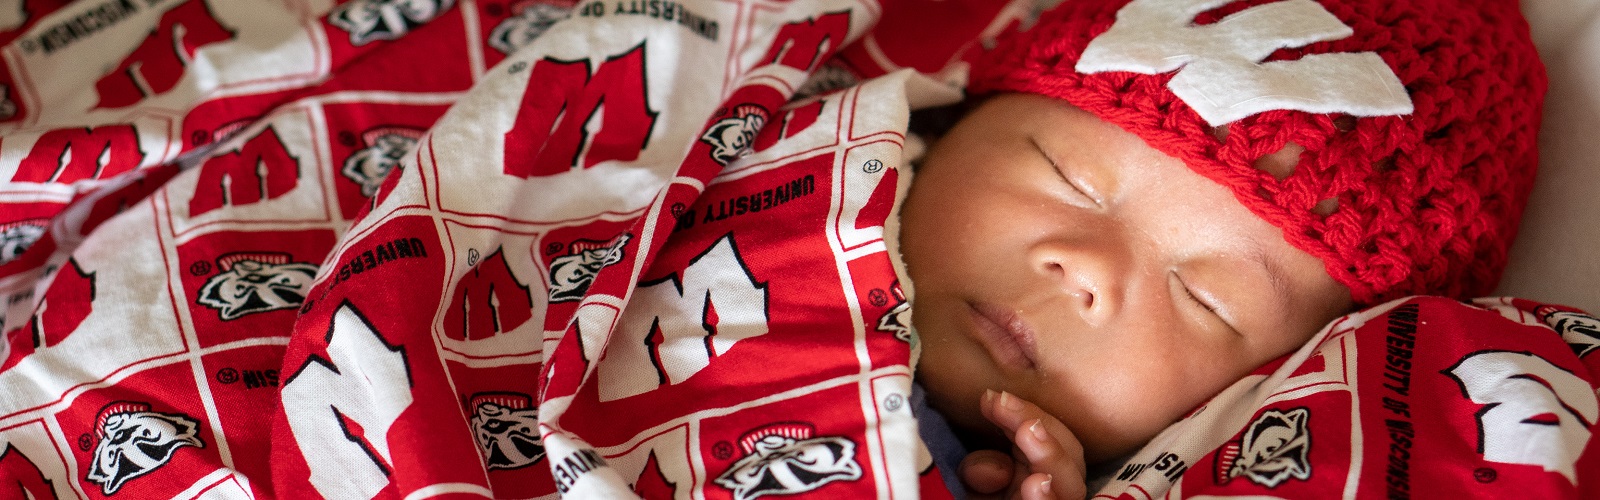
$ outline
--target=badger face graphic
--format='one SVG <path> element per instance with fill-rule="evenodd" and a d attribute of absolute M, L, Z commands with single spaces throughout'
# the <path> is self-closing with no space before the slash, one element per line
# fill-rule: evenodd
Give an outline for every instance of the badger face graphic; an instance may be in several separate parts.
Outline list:
<path fill-rule="evenodd" d="M 489 469 L 516 469 L 536 463 L 546 455 L 538 429 L 538 413 L 536 407 L 531 407 L 531 399 L 519 394 L 513 394 L 519 401 L 508 403 L 495 397 L 476 397 L 471 422 L 475 437 L 485 454 Z"/>
<path fill-rule="evenodd" d="M 0 262 L 9 262 L 22 254 L 45 233 L 45 226 L 41 224 L 16 224 L 0 229 Z"/>
<path fill-rule="evenodd" d="M 344 163 L 341 169 L 341 174 L 358 184 L 364 197 L 373 197 L 387 176 L 398 167 L 403 158 L 416 146 L 420 132 L 405 130 L 407 131 L 377 131 L 369 134 L 367 147 L 351 155 Z"/>
<path fill-rule="evenodd" d="M 1600 348 L 1600 319 L 1582 314 L 1562 311 L 1551 314 L 1545 317 L 1545 321 L 1556 331 L 1561 334 L 1563 338 L 1576 353 L 1581 358 Z"/>
<path fill-rule="evenodd" d="M 1228 465 L 1219 460 L 1219 467 L 1226 466 L 1227 470 L 1221 479 L 1227 480 L 1235 477 L 1246 476 L 1253 482 L 1269 488 L 1275 487 L 1291 478 L 1306 480 L 1310 478 L 1311 466 L 1309 461 L 1310 435 L 1308 428 L 1309 412 L 1306 408 L 1297 408 L 1287 412 L 1272 410 L 1266 411 L 1248 426 L 1237 445 L 1227 447 L 1237 449 L 1238 456 Z"/>
<path fill-rule="evenodd" d="M 623 234 L 609 242 L 601 244 L 575 242 L 570 246 L 570 254 L 553 259 L 550 271 L 550 302 L 560 302 L 578 300 L 582 298 L 600 269 L 619 262 L 625 258 L 625 246 L 632 235 Z"/>
<path fill-rule="evenodd" d="M 395 40 L 406 34 L 412 29 L 432 20 L 453 6 L 454 0 L 353 0 L 334 8 L 327 18 L 330 23 L 350 33 L 352 45 L 359 46 L 377 40 Z"/>
<path fill-rule="evenodd" d="M 896 339 L 906 342 L 911 342 L 910 322 L 911 318 L 911 307 L 898 283 L 890 288 L 897 304 L 884 314 L 878 321 L 877 330 L 892 333 Z"/>
<path fill-rule="evenodd" d="M 227 321 L 249 314 L 298 307 L 303 301 L 318 268 L 313 264 L 287 262 L 287 257 L 281 257 L 279 263 L 265 262 L 248 258 L 239 259 L 222 266 L 223 271 L 209 279 L 200 290 L 198 303 L 218 309 L 222 320 Z"/>
<path fill-rule="evenodd" d="M 736 109 L 735 116 L 723 119 L 711 125 L 700 139 L 713 147 L 712 157 L 722 165 L 726 165 L 747 153 L 754 141 L 756 135 L 766 123 L 768 117 L 765 109 L 752 105 L 746 105 Z"/>
<path fill-rule="evenodd" d="M 166 464 L 178 449 L 185 446 L 204 447 L 204 443 L 196 436 L 197 423 L 185 415 L 151 412 L 145 404 L 119 402 L 108 406 L 99 416 L 96 434 L 99 438 L 86 480 L 100 485 L 104 495 L 112 495 L 130 479 L 149 473 Z"/>
<path fill-rule="evenodd" d="M 714 482 L 733 491 L 735 500 L 747 500 L 770 494 L 783 495 L 812 491 L 832 481 L 852 481 L 861 478 L 861 469 L 855 458 L 855 443 L 843 437 L 823 437 L 811 438 L 809 426 L 796 426 L 792 424 L 781 424 L 749 433 L 741 442 L 741 447 L 747 455 L 736 462 Z"/>
<path fill-rule="evenodd" d="M 557 22 L 569 18 L 572 8 L 542 3 L 532 3 L 521 7 L 516 14 L 500 22 L 492 31 L 488 40 L 489 45 L 504 54 L 509 55 L 531 43 Z"/>

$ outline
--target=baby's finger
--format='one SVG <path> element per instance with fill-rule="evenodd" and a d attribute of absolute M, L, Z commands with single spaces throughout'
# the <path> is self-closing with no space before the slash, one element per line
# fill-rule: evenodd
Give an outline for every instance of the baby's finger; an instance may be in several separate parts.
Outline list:
<path fill-rule="evenodd" d="M 981 407 L 986 417 L 1005 431 L 1026 461 L 1030 472 L 1045 474 L 1054 478 L 1050 484 L 1058 497 L 1069 498 L 1081 496 L 1086 471 L 1081 444 L 1070 430 L 1057 419 L 1037 406 L 1014 395 L 1003 392 L 998 394 L 986 393 Z M 1022 490 L 1025 494 L 1027 490 L 1025 485 Z"/>
<path fill-rule="evenodd" d="M 1054 419 L 1040 407 L 1015 395 L 1008 392 L 995 392 L 991 390 L 987 390 L 980 405 L 980 409 L 986 418 L 1006 431 L 1007 436 L 1014 434 L 1021 425 L 1032 420 L 1048 418 Z"/>
<path fill-rule="evenodd" d="M 959 465 L 959 475 L 963 483 L 972 493 L 985 494 L 994 494 L 1002 492 L 1013 480 L 1015 465 L 1010 455 L 994 450 L 977 450 L 967 455 Z"/>
<path fill-rule="evenodd" d="M 980 406 L 982 413 L 993 423 L 1002 428 L 1012 441 L 1020 446 L 1018 433 L 1037 424 L 1041 426 L 1030 430 L 1044 433 L 1041 437 L 1056 444 L 1069 456 L 1080 462 L 1083 452 L 1081 444 L 1070 430 L 1055 417 L 1034 404 L 1008 392 L 986 391 Z"/>
<path fill-rule="evenodd" d="M 1048 489 L 1055 498 L 1082 498 L 1086 492 L 1086 467 L 1083 459 L 1081 446 L 1066 428 L 1055 419 L 1048 417 L 1044 420 L 1036 419 L 1029 422 L 1015 433 L 1014 442 L 1017 448 L 1027 460 L 1032 474 L 1023 483 L 1021 490 L 1026 498 L 1035 498 L 1027 495 L 1034 490 Z M 1051 498 L 1050 495 L 1037 498 Z"/>
<path fill-rule="evenodd" d="M 1054 490 L 1055 482 L 1050 474 L 1042 473 L 1034 473 L 1022 480 L 1018 492 L 1023 500 L 1051 500 L 1057 498 L 1083 498 L 1082 494 L 1075 496 L 1061 496 Z"/>

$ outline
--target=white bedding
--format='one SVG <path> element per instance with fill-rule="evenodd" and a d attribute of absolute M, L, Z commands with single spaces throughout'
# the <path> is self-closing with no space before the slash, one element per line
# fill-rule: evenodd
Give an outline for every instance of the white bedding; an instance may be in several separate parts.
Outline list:
<path fill-rule="evenodd" d="M 1540 140 L 1541 170 L 1499 293 L 1600 311 L 1600 0 L 1523 0 L 1522 4 L 1551 79 Z"/>

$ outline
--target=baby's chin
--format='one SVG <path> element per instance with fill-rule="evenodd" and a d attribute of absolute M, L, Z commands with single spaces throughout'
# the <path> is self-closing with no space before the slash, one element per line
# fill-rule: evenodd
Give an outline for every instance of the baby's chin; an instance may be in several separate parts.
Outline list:
<path fill-rule="evenodd" d="M 973 367 L 973 360 L 956 353 L 947 353 L 931 346 L 926 339 L 923 343 L 922 360 L 917 365 L 917 380 L 928 395 L 928 403 L 947 421 L 968 448 L 985 447 L 989 449 L 1010 449 L 1010 445 L 998 428 L 982 414 L 982 398 L 987 387 L 985 377 L 974 377 L 974 373 L 982 373 L 981 367 Z M 1001 386 L 995 385 L 991 388 L 998 392 Z"/>
<path fill-rule="evenodd" d="M 1010 442 L 997 426 L 988 421 L 981 413 L 980 403 L 983 392 L 979 388 L 974 395 L 968 390 L 952 391 L 940 391 L 931 386 L 925 385 L 931 407 L 943 416 L 962 443 L 970 450 L 983 449 L 1010 450 Z"/>
<path fill-rule="evenodd" d="M 930 352 L 925 349 L 918 370 L 917 377 L 927 393 L 929 405 L 943 416 L 968 450 L 987 449 L 1001 450 L 1009 453 L 1014 445 L 1000 428 L 988 420 L 982 413 L 981 403 L 985 389 L 999 392 L 1005 388 L 1003 383 L 986 385 L 981 375 L 983 371 L 961 366 L 962 362 L 940 363 L 929 362 L 941 359 L 937 351 Z M 1075 434 L 1084 448 L 1086 464 L 1092 468 L 1099 466 L 1111 466 L 1132 453 L 1154 436 L 1131 436 L 1128 429 L 1118 429 L 1114 422 L 1076 422 L 1069 418 L 1051 413 Z M 1012 394 L 1035 403 L 1021 388 L 1016 388 Z"/>

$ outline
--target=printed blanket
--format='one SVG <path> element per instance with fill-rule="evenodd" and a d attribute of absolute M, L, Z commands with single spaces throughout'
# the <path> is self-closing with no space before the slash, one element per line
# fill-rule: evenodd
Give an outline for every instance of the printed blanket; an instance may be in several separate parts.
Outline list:
<path fill-rule="evenodd" d="M 1596 498 L 1600 493 L 1600 440 L 1591 439 L 1600 420 L 1600 354 L 1600 320 L 1574 309 L 1506 298 L 1480 299 L 1467 303 L 1436 297 L 1404 298 L 1335 320 L 1298 351 L 1257 370 L 1164 431 L 1110 475 L 1110 482 L 1093 498 Z"/>
<path fill-rule="evenodd" d="M 0 369 L 0 473 L 32 498 L 181 497 L 625 496 L 753 497 L 810 491 L 849 496 L 915 496 L 926 471 L 907 403 L 911 373 L 905 306 L 883 244 L 883 226 L 898 190 L 909 106 L 953 103 L 961 94 L 947 82 L 959 78 L 958 56 L 982 33 L 999 31 L 1027 9 L 1001 2 L 768 1 L 762 0 L 535 2 L 500 0 L 203 1 L 198 0 L 31 1 L 10 5 L 2 166 L 5 259 L 0 281 L 8 300 L 5 363 Z M 862 78 L 881 77 L 861 86 L 826 94 Z"/>
<path fill-rule="evenodd" d="M 890 254 L 896 198 L 911 180 L 904 163 L 921 147 L 906 132 L 909 109 L 959 100 L 962 54 L 1029 11 L 1022 1 L 720 0 L 272 0 L 27 0 L 0 5 L 4 96 L 0 114 L 0 292 L 7 300 L 0 382 L 0 492 L 25 498 L 179 497 L 422 498 L 434 496 L 755 498 L 811 494 L 821 497 L 938 497 L 946 493 L 922 446 L 908 404 L 914 354 L 908 302 Z M 1101 496 L 1140 498 L 1223 494 L 1401 496 L 1446 483 L 1478 495 L 1594 492 L 1595 377 L 1599 322 L 1578 312 L 1520 301 L 1464 303 L 1413 298 L 1342 319 L 1301 351 L 1257 372 L 1181 422 L 1116 471 Z"/>

